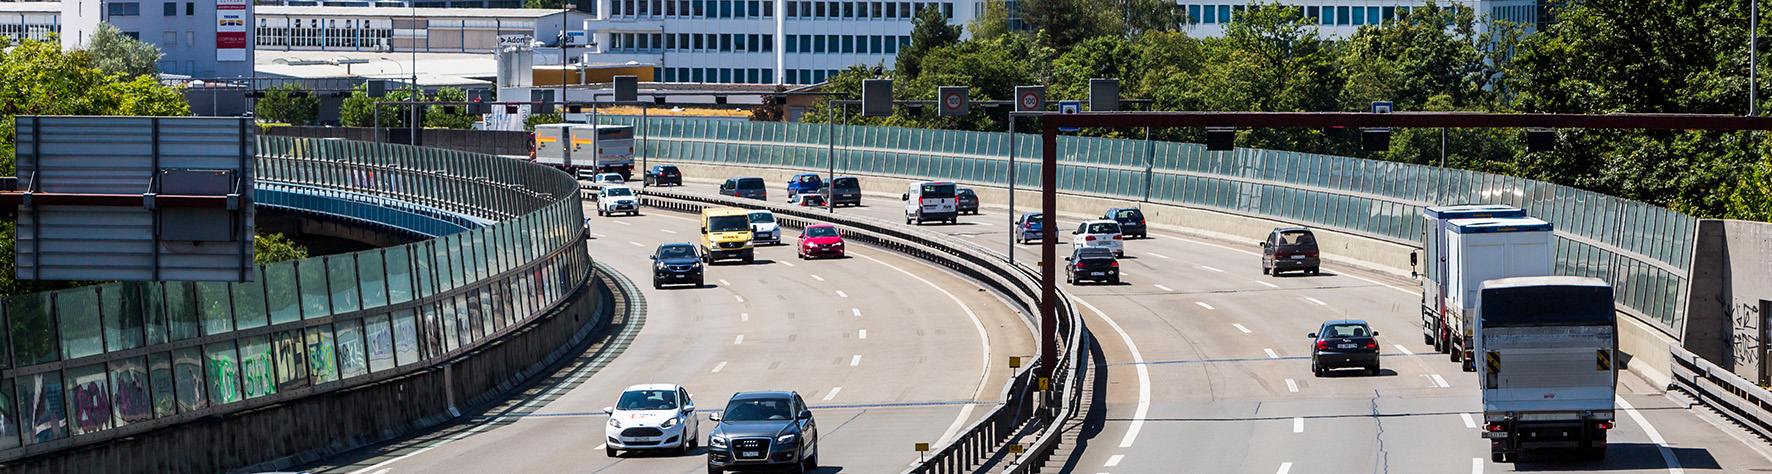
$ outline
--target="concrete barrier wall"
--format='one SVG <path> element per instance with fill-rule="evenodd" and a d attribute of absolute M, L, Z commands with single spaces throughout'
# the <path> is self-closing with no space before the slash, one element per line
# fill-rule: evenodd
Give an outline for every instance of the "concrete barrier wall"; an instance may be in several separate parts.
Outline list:
<path fill-rule="evenodd" d="M 607 319 L 615 294 L 600 275 L 550 312 L 502 338 L 442 364 L 396 378 L 297 399 L 270 406 L 162 428 L 127 438 L 20 459 L 4 466 L 8 474 L 137 473 L 211 473 L 283 469 L 435 426 L 506 394 L 570 353 L 562 348 L 576 347 Z"/>
<path fill-rule="evenodd" d="M 1772 298 L 1772 230 L 1772 223 L 1726 220 L 1700 220 L 1692 276 L 1687 329 L 1683 338 L 1684 348 L 1741 377 L 1762 385 L 1769 384 L 1766 358 L 1772 354 L 1768 349 L 1768 327 L 1772 325 L 1772 315 L 1765 314 L 1767 303 Z"/>

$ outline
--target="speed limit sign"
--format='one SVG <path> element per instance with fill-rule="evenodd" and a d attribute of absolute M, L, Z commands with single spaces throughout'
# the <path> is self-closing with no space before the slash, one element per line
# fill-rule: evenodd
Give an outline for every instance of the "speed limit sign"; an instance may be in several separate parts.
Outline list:
<path fill-rule="evenodd" d="M 1016 101 L 1017 111 L 1024 112 L 1043 111 L 1045 107 L 1045 86 L 1016 86 Z"/>
<path fill-rule="evenodd" d="M 968 88 L 963 86 L 944 86 L 939 88 L 939 94 L 941 106 L 939 115 L 944 116 L 966 116 L 969 110 L 968 93 Z"/>

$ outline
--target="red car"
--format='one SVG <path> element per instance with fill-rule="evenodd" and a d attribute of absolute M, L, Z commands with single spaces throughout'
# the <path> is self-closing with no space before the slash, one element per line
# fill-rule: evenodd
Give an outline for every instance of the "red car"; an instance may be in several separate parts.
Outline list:
<path fill-rule="evenodd" d="M 812 225 L 805 228 L 799 237 L 797 247 L 798 257 L 802 259 L 817 257 L 845 257 L 844 239 L 834 225 Z"/>

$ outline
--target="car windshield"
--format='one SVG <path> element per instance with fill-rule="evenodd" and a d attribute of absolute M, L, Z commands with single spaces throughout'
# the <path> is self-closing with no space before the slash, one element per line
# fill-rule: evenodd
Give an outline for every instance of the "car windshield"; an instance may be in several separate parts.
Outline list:
<path fill-rule="evenodd" d="M 628 188 L 611 188 L 604 191 L 604 195 L 607 196 L 614 197 L 633 196 L 633 191 Z"/>
<path fill-rule="evenodd" d="M 1337 324 L 1326 326 L 1320 336 L 1326 338 L 1366 337 L 1371 333 L 1365 324 Z"/>
<path fill-rule="evenodd" d="M 768 224 L 775 223 L 775 218 L 772 213 L 766 212 L 749 213 L 749 222 L 755 224 Z"/>
<path fill-rule="evenodd" d="M 717 216 L 709 218 L 708 232 L 725 232 L 746 231 L 750 230 L 748 219 L 744 216 L 740 215 L 730 215 L 726 216 Z"/>
<path fill-rule="evenodd" d="M 1093 223 L 1088 225 L 1086 233 L 1093 234 L 1103 234 L 1120 233 L 1120 228 L 1117 223 L 1104 223 Z"/>
<path fill-rule="evenodd" d="M 951 184 L 921 184 L 920 197 L 928 199 L 942 199 L 953 198 L 955 194 L 955 187 Z"/>
<path fill-rule="evenodd" d="M 1143 219 L 1142 213 L 1137 209 L 1124 209 L 1115 213 L 1114 217 L 1118 219 L 1135 219 L 1133 220 Z"/>
<path fill-rule="evenodd" d="M 858 181 L 856 178 L 848 177 L 843 178 L 837 178 L 833 180 L 833 186 L 837 188 L 850 189 L 859 188 Z"/>
<path fill-rule="evenodd" d="M 745 178 L 737 181 L 736 187 L 739 189 L 765 189 L 764 181 L 760 178 Z"/>
<path fill-rule="evenodd" d="M 634 390 L 623 393 L 617 405 L 617 410 L 671 410 L 677 408 L 676 395 L 675 390 Z"/>
<path fill-rule="evenodd" d="M 1291 231 L 1280 233 L 1280 238 L 1279 245 L 1312 245 L 1316 244 L 1313 233 L 1306 231 Z"/>
<path fill-rule="evenodd" d="M 838 233 L 834 227 L 812 227 L 807 229 L 807 237 L 834 237 L 838 236 Z"/>
<path fill-rule="evenodd" d="M 755 421 L 788 420 L 794 418 L 789 410 L 790 400 L 785 398 L 779 399 L 756 399 L 736 400 L 730 403 L 724 411 L 723 421 Z"/>
<path fill-rule="evenodd" d="M 693 247 L 685 245 L 672 245 L 670 246 L 662 246 L 658 249 L 657 256 L 660 259 L 694 258 L 696 256 Z"/>

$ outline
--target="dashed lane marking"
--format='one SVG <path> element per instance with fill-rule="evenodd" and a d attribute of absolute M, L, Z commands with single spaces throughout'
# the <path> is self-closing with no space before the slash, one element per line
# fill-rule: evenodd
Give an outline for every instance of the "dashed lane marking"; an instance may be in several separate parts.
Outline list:
<path fill-rule="evenodd" d="M 784 261 L 783 262 L 779 262 L 787 266 L 791 267 L 795 266 L 793 263 Z"/>
<path fill-rule="evenodd" d="M 1163 285 L 1157 284 L 1159 285 L 1153 285 L 1157 288 L 1161 289 L 1165 291 L 1174 291 L 1173 289 Z"/>
<path fill-rule="evenodd" d="M 1280 466 L 1276 474 L 1288 474 L 1293 464 L 1292 462 L 1283 462 Z"/>
<path fill-rule="evenodd" d="M 1215 310 L 1215 307 L 1212 306 L 1204 302 L 1196 302 L 1196 304 L 1208 310 Z"/>
<path fill-rule="evenodd" d="M 745 301 L 743 297 L 739 295 L 733 295 L 737 302 L 742 303 Z"/>
<path fill-rule="evenodd" d="M 628 242 L 634 246 L 641 247 L 645 247 L 645 245 L 641 243 L 632 241 Z"/>
<path fill-rule="evenodd" d="M 665 229 L 660 229 L 662 232 L 672 234 L 677 234 L 677 232 L 673 230 Z"/>
<path fill-rule="evenodd" d="M 1479 428 L 1472 414 L 1468 413 L 1460 413 L 1460 416 L 1467 427 L 1472 429 Z"/>
<path fill-rule="evenodd" d="M 1472 474 L 1481 474 L 1483 470 L 1484 463 L 1482 458 L 1472 458 Z"/>
<path fill-rule="evenodd" d="M 712 373 L 718 373 L 727 365 L 727 361 L 722 361 L 715 366 L 712 370 Z"/>
<path fill-rule="evenodd" d="M 850 366 L 858 366 L 862 356 L 860 355 L 854 355 L 851 360 Z"/>
<path fill-rule="evenodd" d="M 867 337 L 867 330 L 865 329 L 861 329 L 858 334 L 858 338 L 861 339 L 866 339 Z"/>
<path fill-rule="evenodd" d="M 1268 286 L 1268 287 L 1277 289 L 1281 287 L 1278 286 L 1264 281 L 1256 280 L 1256 282 L 1262 285 Z"/>
<path fill-rule="evenodd" d="M 823 397 L 823 401 L 829 401 L 833 399 L 842 389 L 842 387 L 834 387 L 830 392 Z"/>
<path fill-rule="evenodd" d="M 734 344 L 737 345 L 741 344 L 745 336 L 741 335 L 737 335 L 735 339 L 735 340 Z"/>
<path fill-rule="evenodd" d="M 1411 350 L 1404 346 L 1400 344 L 1394 344 L 1393 346 L 1397 348 L 1401 353 L 1408 355 L 1412 355 L 1414 354 Z"/>
<path fill-rule="evenodd" d="M 1277 359 L 1280 358 L 1274 350 L 1270 348 L 1263 349 L 1269 358 L 1273 358 Z"/>
<path fill-rule="evenodd" d="M 1305 297 L 1304 299 L 1315 304 L 1320 305 L 1327 306 L 1327 303 L 1324 302 L 1315 298 L 1309 297 Z"/>
<path fill-rule="evenodd" d="M 1215 272 L 1219 272 L 1221 273 L 1225 271 L 1223 270 L 1208 266 L 1201 265 L 1200 268 Z"/>
<path fill-rule="evenodd" d="M 860 312 L 859 308 L 852 308 L 852 312 L 853 316 L 857 316 L 857 317 L 861 316 L 861 312 Z"/>
<path fill-rule="evenodd" d="M 1293 433 L 1302 433 L 1304 430 L 1304 419 L 1301 417 L 1293 417 Z"/>
<path fill-rule="evenodd" d="M 619 220 L 612 220 L 612 222 L 622 225 L 626 225 L 629 226 L 633 225 L 633 224 Z"/>
<path fill-rule="evenodd" d="M 814 279 L 818 281 L 825 281 L 825 279 L 815 274 L 811 274 L 810 276 Z"/>
<path fill-rule="evenodd" d="M 1159 258 L 1166 259 L 1170 259 L 1170 257 L 1161 254 L 1153 253 L 1149 253 L 1149 255 Z"/>
<path fill-rule="evenodd" d="M 1122 459 L 1123 459 L 1124 455 L 1117 454 L 1112 456 L 1104 463 L 1103 467 L 1114 467 L 1118 465 Z"/>
<path fill-rule="evenodd" d="M 1253 332 L 1240 324 L 1233 324 L 1233 326 L 1245 334 L 1251 333 Z"/>
<path fill-rule="evenodd" d="M 748 313 L 741 313 L 741 321 L 748 321 L 749 317 Z"/>
<path fill-rule="evenodd" d="M 1431 377 L 1436 384 L 1441 388 L 1449 388 L 1450 386 L 1442 376 L 1438 374 L 1431 374 Z"/>
<path fill-rule="evenodd" d="M 1294 379 L 1285 379 L 1285 382 L 1290 392 L 1294 392 L 1295 393 L 1299 391 L 1298 385 Z"/>
<path fill-rule="evenodd" d="M 840 297 L 846 298 L 849 296 L 844 292 L 840 290 L 835 293 Z"/>
<path fill-rule="evenodd" d="M 723 279 L 719 279 L 718 281 L 720 282 L 722 286 L 731 286 L 731 285 L 727 280 Z"/>

